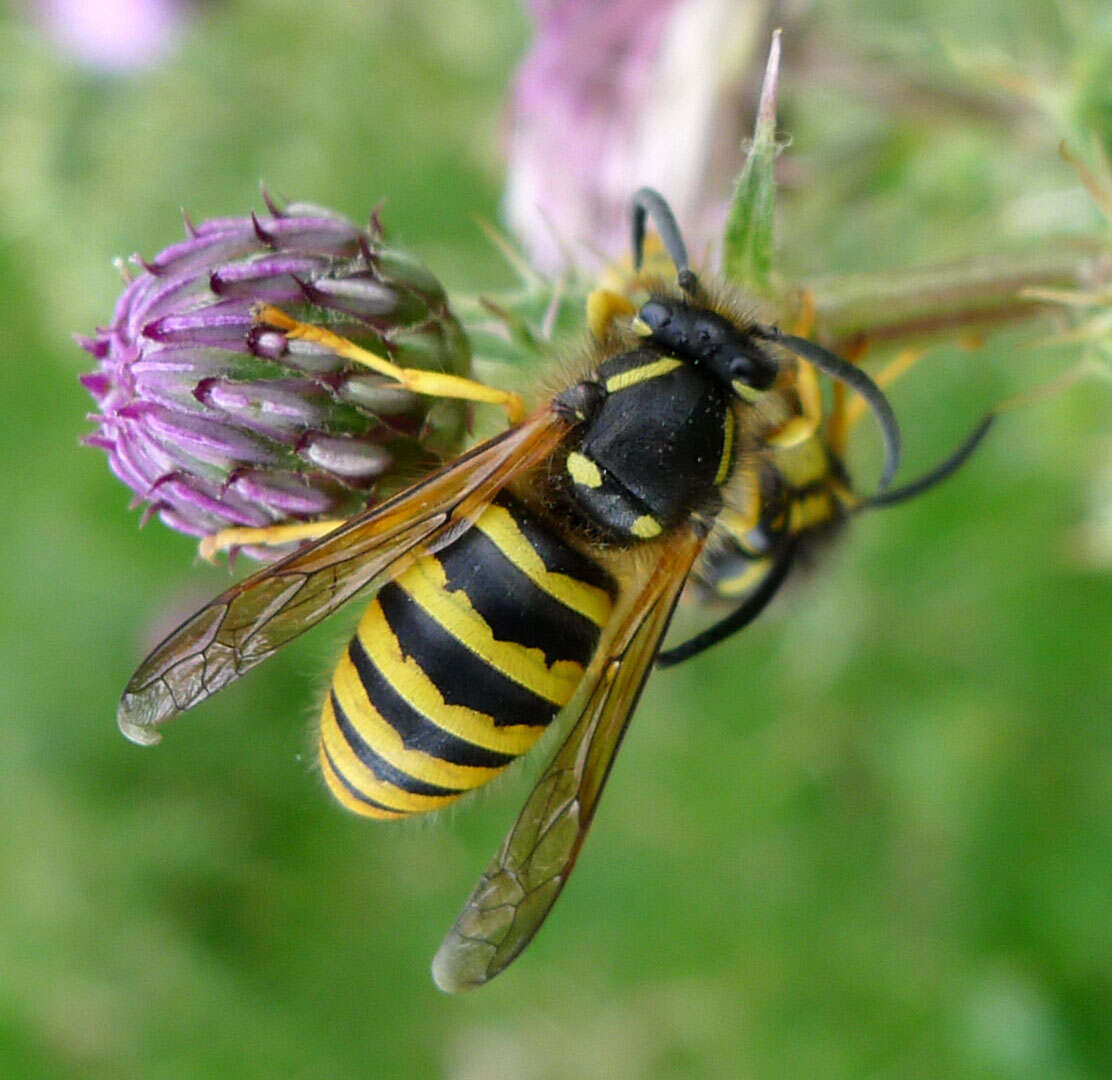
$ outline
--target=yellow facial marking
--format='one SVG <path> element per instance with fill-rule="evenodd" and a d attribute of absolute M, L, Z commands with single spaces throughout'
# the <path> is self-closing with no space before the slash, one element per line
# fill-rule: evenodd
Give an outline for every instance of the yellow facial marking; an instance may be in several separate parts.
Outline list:
<path fill-rule="evenodd" d="M 645 320 L 638 315 L 631 322 L 631 327 L 636 334 L 643 337 L 650 337 L 653 333 L 652 329 Z"/>
<path fill-rule="evenodd" d="M 757 401 L 763 396 L 764 392 L 753 387 L 739 380 L 734 380 L 730 383 L 734 392 L 739 398 L 751 403 Z"/>
<path fill-rule="evenodd" d="M 566 462 L 567 471 L 575 483 L 591 489 L 598 489 L 602 484 L 602 475 L 596 463 L 577 451 L 573 451 L 568 454 Z"/>
<path fill-rule="evenodd" d="M 659 535 L 662 531 L 662 526 L 656 519 L 649 515 L 642 515 L 636 519 L 631 527 L 630 531 L 633 536 L 643 539 L 650 539 Z"/>
<path fill-rule="evenodd" d="M 605 387 L 609 393 L 615 393 L 649 379 L 665 375 L 681 366 L 683 362 L 675 357 L 662 357 L 657 360 L 633 369 L 626 371 L 607 379 Z"/>

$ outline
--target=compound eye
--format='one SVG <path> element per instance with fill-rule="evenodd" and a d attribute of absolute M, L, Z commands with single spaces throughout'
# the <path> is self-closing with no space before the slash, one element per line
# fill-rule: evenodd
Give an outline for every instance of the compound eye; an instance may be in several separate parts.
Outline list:
<path fill-rule="evenodd" d="M 744 380 L 750 375 L 752 366 L 746 357 L 742 356 L 734 356 L 729 363 L 729 372 L 732 379 L 737 379 Z"/>
<path fill-rule="evenodd" d="M 652 334 L 664 329 L 671 320 L 671 312 L 666 305 L 658 301 L 650 300 L 643 305 L 638 314 L 639 319 Z"/>

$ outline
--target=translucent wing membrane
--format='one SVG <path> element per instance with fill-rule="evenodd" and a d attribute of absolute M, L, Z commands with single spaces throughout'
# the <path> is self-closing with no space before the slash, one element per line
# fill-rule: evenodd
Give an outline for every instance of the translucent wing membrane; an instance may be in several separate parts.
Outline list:
<path fill-rule="evenodd" d="M 578 855 L 615 756 L 690 569 L 704 544 L 691 530 L 663 550 L 662 556 L 615 634 L 606 653 L 585 677 L 592 682 L 581 714 L 528 799 L 526 805 L 443 942 L 432 964 L 433 978 L 444 991 L 455 992 L 483 984 L 504 969 L 534 937 L 565 884 Z"/>
<path fill-rule="evenodd" d="M 159 740 L 156 726 L 199 703 L 239 677 L 326 616 L 386 572 L 420 544 L 429 545 L 474 520 L 495 494 L 514 476 L 552 453 L 567 425 L 547 406 L 520 425 L 485 443 L 395 497 L 356 516 L 325 537 L 235 585 L 198 612 L 153 650 L 129 682 L 118 710 L 120 731 L 137 743 L 152 744 Z"/>

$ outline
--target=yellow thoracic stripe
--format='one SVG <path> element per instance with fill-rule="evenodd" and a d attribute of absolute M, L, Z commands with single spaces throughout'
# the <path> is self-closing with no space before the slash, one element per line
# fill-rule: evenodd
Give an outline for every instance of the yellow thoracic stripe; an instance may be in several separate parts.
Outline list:
<path fill-rule="evenodd" d="M 721 486 L 726 480 L 729 474 L 731 464 L 736 422 L 733 410 L 727 407 L 724 414 L 723 448 L 720 463 L 714 479 L 715 486 Z"/>
<path fill-rule="evenodd" d="M 337 775 L 329 759 L 322 740 L 319 751 L 319 764 L 326 783 L 334 797 L 346 808 L 360 815 L 381 820 L 395 820 L 406 816 L 405 812 L 383 809 L 356 798 Z"/>
<path fill-rule="evenodd" d="M 369 767 L 359 760 L 339 728 L 330 698 L 325 701 L 322 712 L 321 725 L 321 743 L 336 766 L 337 771 L 356 789 L 367 797 L 388 807 L 400 811 L 418 812 L 431 810 L 445 805 L 459 796 L 454 794 L 442 796 L 423 795 L 409 792 L 391 783 L 379 779 Z"/>
<path fill-rule="evenodd" d="M 378 603 L 374 600 L 361 620 L 357 632 L 364 650 L 395 691 L 413 709 L 427 718 L 434 718 L 437 726 L 456 736 L 482 748 L 515 756 L 520 755 L 530 748 L 544 729 L 544 725 L 519 725 L 497 726 L 489 715 L 458 705 L 446 703 L 438 688 L 413 658 L 402 656 L 401 649 Z"/>
<path fill-rule="evenodd" d="M 682 361 L 673 357 L 662 357 L 656 360 L 641 366 L 622 372 L 607 379 L 605 385 L 607 392 L 614 393 L 626 389 L 643 381 L 667 374 L 682 365 Z"/>
<path fill-rule="evenodd" d="M 612 606 L 611 598 L 605 590 L 560 573 L 549 571 L 538 554 L 523 534 L 509 511 L 499 505 L 491 505 L 475 524 L 517 569 L 524 573 L 535 586 L 567 607 L 583 616 L 600 628 L 605 626 L 610 617 Z"/>
<path fill-rule="evenodd" d="M 630 529 L 632 535 L 641 539 L 651 539 L 661 534 L 662 527 L 659 521 L 650 515 L 642 515 L 635 519 Z"/>
<path fill-rule="evenodd" d="M 338 665 L 333 680 L 332 688 L 351 724 L 373 750 L 389 764 L 415 779 L 447 788 L 470 789 L 488 781 L 498 774 L 501 769 L 461 765 L 443 760 L 430 753 L 406 747 L 397 731 L 381 716 L 368 699 L 362 683 L 349 655 L 345 653 Z"/>
<path fill-rule="evenodd" d="M 473 653 L 495 670 L 549 702 L 561 707 L 570 700 L 583 674 L 583 666 L 572 661 L 561 660 L 547 666 L 542 649 L 525 647 L 517 643 L 497 640 L 485 620 L 475 611 L 463 591 L 448 592 L 446 575 L 436 559 L 426 557 L 419 560 L 396 580 L 396 584 L 435 621 Z"/>

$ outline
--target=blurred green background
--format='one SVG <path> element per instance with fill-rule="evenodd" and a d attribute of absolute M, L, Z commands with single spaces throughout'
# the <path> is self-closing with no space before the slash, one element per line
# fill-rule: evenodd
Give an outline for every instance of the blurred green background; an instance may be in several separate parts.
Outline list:
<path fill-rule="evenodd" d="M 521 773 L 453 813 L 403 827 L 366 824 L 334 807 L 311 769 L 311 717 L 346 626 L 328 626 L 172 728 L 155 751 L 129 745 L 115 731 L 115 702 L 134 665 L 161 630 L 228 582 L 226 570 L 194 565 L 192 542 L 155 524 L 141 532 L 101 454 L 76 445 L 91 405 L 76 378 L 90 363 L 68 337 L 107 321 L 119 286 L 110 256 L 155 252 L 179 236 L 178 207 L 199 219 L 258 207 L 257 183 L 362 217 L 384 196 L 390 229 L 456 289 L 503 288 L 511 278 L 472 220 L 497 217 L 502 178 L 499 136 L 508 82 L 530 36 L 526 16 L 509 0 L 427 5 L 209 1 L 196 9 L 170 58 L 149 71 L 115 76 L 80 68 L 19 13 L 0 21 L 0 283 L 6 397 L 0 696 L 0 1077 L 807 1077 L 1094 1078 L 1112 1075 L 1112 544 L 1112 406 L 1106 388 L 1088 387 L 1009 417 L 962 475 L 923 500 L 860 520 L 814 574 L 741 638 L 651 682 L 574 880 L 529 953 L 487 989 L 455 1000 L 433 989 L 427 962 L 528 790 Z M 1087 127 L 1112 141 L 1112 23 L 1105 3 L 860 1 L 843 5 L 791 4 L 782 14 L 786 51 L 780 113 L 799 169 L 781 195 L 779 267 L 790 276 L 910 266 L 1101 226 L 1055 145 Z M 913 472 L 946 454 L 987 405 L 1068 365 L 1075 351 L 1029 347 L 1051 324 L 1004 332 L 980 352 L 938 347 L 894 392 Z M 1008 58 L 1040 88 L 1039 108 L 981 79 Z"/>

